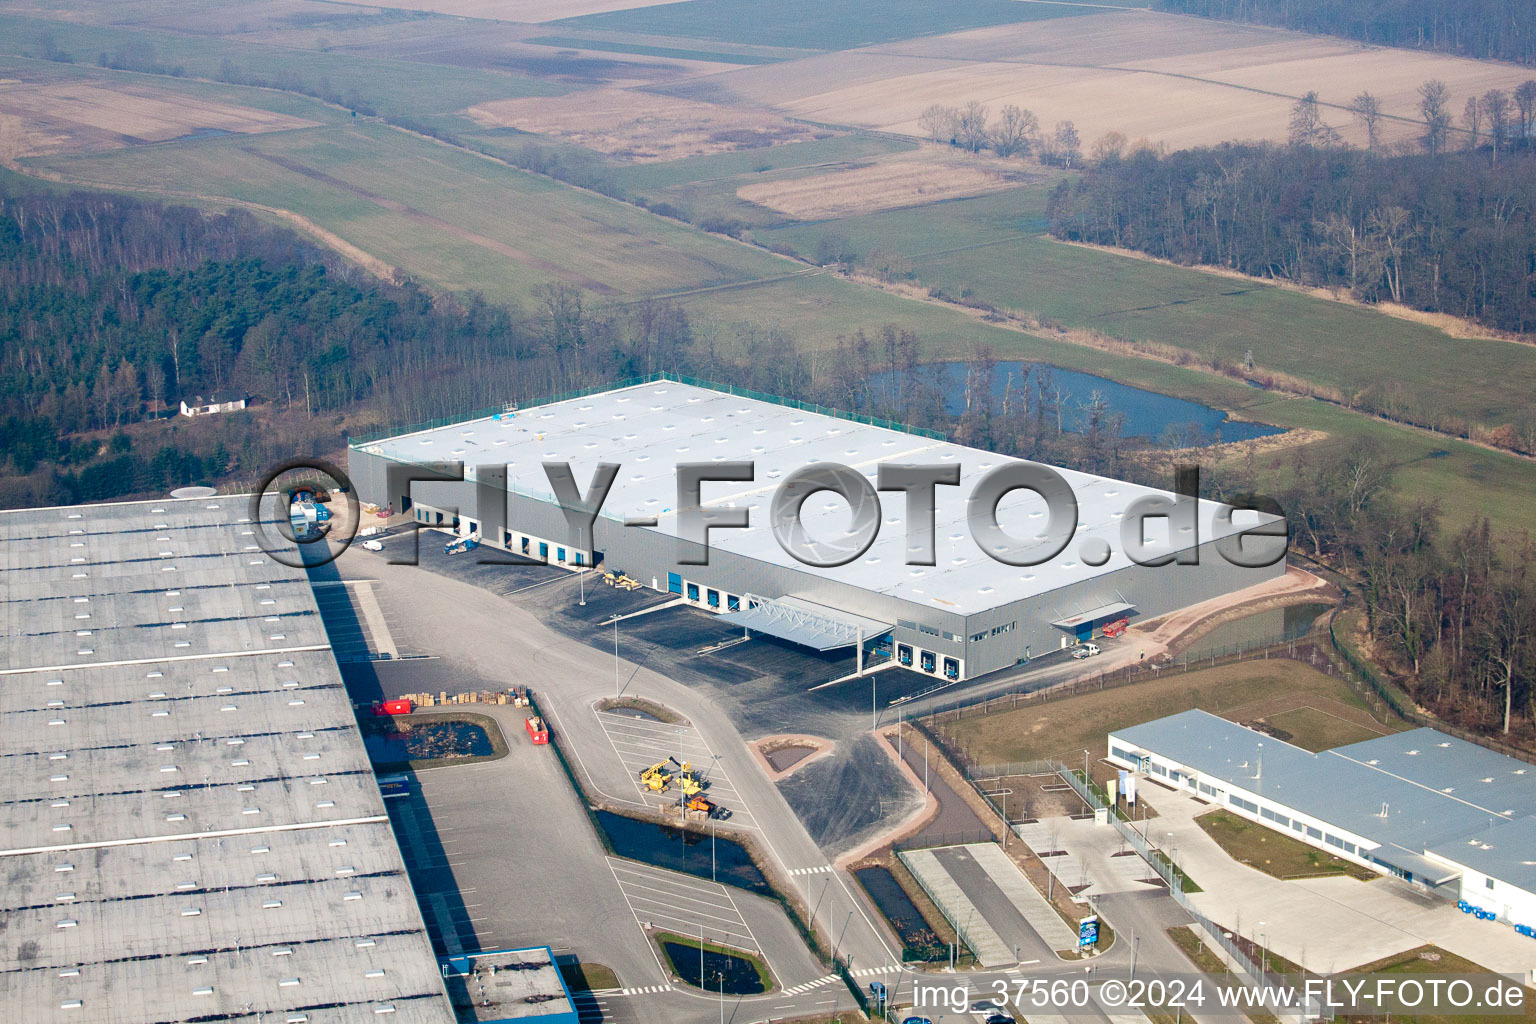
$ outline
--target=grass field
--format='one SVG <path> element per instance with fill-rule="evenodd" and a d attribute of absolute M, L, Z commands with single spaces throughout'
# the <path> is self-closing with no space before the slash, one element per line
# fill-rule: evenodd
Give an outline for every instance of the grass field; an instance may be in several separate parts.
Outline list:
<path fill-rule="evenodd" d="M 1368 974 L 1407 975 L 1489 974 L 1488 969 L 1463 957 L 1433 945 L 1426 945 L 1353 969 L 1345 975 Z M 1404 1024 L 1511 1024 L 1525 1024 L 1536 1020 L 1536 991 L 1527 984 L 1524 1011 L 1511 1014 L 1447 1014 L 1393 1015 L 1392 1019 Z M 1346 1017 L 1341 1015 L 1338 1019 L 1349 1024 L 1380 1021 L 1380 1017 Z"/>
<path fill-rule="evenodd" d="M 1197 817 L 1196 822 L 1231 858 L 1280 879 L 1288 879 L 1343 875 L 1366 881 L 1379 877 L 1374 871 L 1343 860 L 1274 830 L 1219 809 Z"/>
<path fill-rule="evenodd" d="M 572 18 L 556 23 L 564 27 L 642 33 L 671 37 L 824 50 L 835 50 L 978 27 L 1077 16 L 1093 9 L 1070 4 L 1018 3 L 1013 0 L 955 0 L 943 4 L 924 0 L 892 0 L 875 6 L 858 0 L 784 0 L 767 6 L 755 0 L 687 0 L 683 2 Z"/>
<path fill-rule="evenodd" d="M 1103 755 L 1109 732 L 1198 707 L 1233 721 L 1247 721 L 1263 713 L 1279 693 L 1291 706 L 1316 707 L 1334 712 L 1368 717 L 1363 701 L 1342 681 L 1294 660 L 1268 659 L 1166 676 L 1158 679 L 943 724 L 942 728 L 972 757 L 983 763 L 1056 759 L 1079 764 L 1085 747 L 1097 759 Z M 1298 733 L 1299 746 L 1312 737 Z"/>
<path fill-rule="evenodd" d="M 917 282 L 957 295 L 964 290 L 995 306 L 1034 313 L 1132 341 L 1153 341 L 1240 363 L 1251 349 L 1257 368 L 1280 371 L 1350 395 L 1379 381 L 1387 365 L 1405 409 L 1444 412 L 1494 426 L 1523 412 L 1536 385 L 1536 347 L 1484 340 L 1453 339 L 1437 328 L 1270 286 L 1058 243 L 1043 234 L 1048 186 L 1042 185 L 928 206 L 778 228 L 760 235 L 810 253 L 821 236 L 833 230 L 846 236 L 861 257 L 877 249 L 903 254 Z"/>
<path fill-rule="evenodd" d="M 73 179 L 253 202 L 293 210 L 389 263 L 449 290 L 476 289 L 497 299 L 521 301 L 542 281 L 564 280 L 600 294 L 642 295 L 676 286 L 701 287 L 784 272 L 790 266 L 770 255 L 657 218 L 637 209 L 374 124 L 358 124 L 242 139 L 55 159 L 46 165 Z"/>
<path fill-rule="evenodd" d="M 559 966 L 561 974 L 567 986 L 573 992 L 584 992 L 616 989 L 620 987 L 619 980 L 613 969 L 601 963 L 585 962 L 573 962 Z"/>
<path fill-rule="evenodd" d="M 319 51 L 258 45 L 235 40 L 152 30 L 82 24 L 0 13 L 0 54 L 40 57 L 42 35 L 50 35 L 58 48 L 87 66 L 96 63 L 99 54 L 117 55 L 131 49 L 166 68 L 181 67 L 190 78 L 220 79 L 227 60 L 240 74 L 274 81 L 285 79 L 316 90 L 324 83 L 344 97 L 353 92 L 383 115 L 414 116 L 458 111 L 478 102 L 515 97 L 559 94 L 570 87 L 524 75 Z"/>

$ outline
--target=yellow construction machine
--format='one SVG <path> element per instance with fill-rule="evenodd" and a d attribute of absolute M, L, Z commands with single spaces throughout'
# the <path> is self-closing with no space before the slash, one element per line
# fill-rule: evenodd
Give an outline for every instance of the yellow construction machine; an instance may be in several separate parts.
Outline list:
<path fill-rule="evenodd" d="M 668 758 L 669 762 L 677 766 L 679 770 L 675 775 L 684 797 L 693 797 L 703 792 L 708 783 L 700 777 L 689 761 L 679 762 L 674 758 Z"/>
<path fill-rule="evenodd" d="M 640 772 L 638 776 L 640 781 L 652 792 L 665 792 L 672 782 L 672 775 L 666 771 L 666 767 L 671 758 L 655 764 Z"/>

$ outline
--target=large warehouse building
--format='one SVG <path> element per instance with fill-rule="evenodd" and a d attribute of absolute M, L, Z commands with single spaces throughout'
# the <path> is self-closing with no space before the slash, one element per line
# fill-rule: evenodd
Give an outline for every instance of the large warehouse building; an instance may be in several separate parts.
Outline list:
<path fill-rule="evenodd" d="M 0 512 L 0 605 L 4 611 L 0 661 L 0 878 L 0 1018 L 31 1023 L 210 1021 L 333 1024 L 363 1020 L 452 1024 L 455 1016 L 305 572 L 284 568 L 258 548 L 245 499 L 226 497 Z"/>
<path fill-rule="evenodd" d="M 1111 733 L 1108 740 L 1109 760 L 1333 854 L 1466 902 L 1515 925 L 1536 927 L 1536 766 L 1425 727 L 1314 753 L 1198 709 Z"/>
<path fill-rule="evenodd" d="M 1042 564 L 1017 568 L 991 558 L 972 537 L 966 500 L 985 473 L 1012 459 L 935 438 L 674 380 L 656 381 L 352 445 L 348 470 L 362 498 L 412 513 L 421 525 L 451 530 L 520 556 L 577 569 L 602 563 L 739 625 L 821 650 L 856 647 L 874 660 L 892 659 L 938 678 L 959 679 L 983 675 L 1092 637 L 1106 623 L 1155 616 L 1244 588 L 1284 573 L 1284 560 L 1263 568 L 1241 568 L 1224 558 L 1215 545 L 1259 521 L 1221 521 L 1215 503 L 1199 502 L 1197 528 L 1151 519 L 1149 536 L 1169 552 L 1195 552 L 1200 562 L 1155 567 L 1134 563 L 1122 549 L 1121 522 L 1135 500 L 1169 493 L 1062 469 L 1077 502 L 1077 530 L 1062 553 Z M 816 463 L 846 465 L 874 482 L 879 464 L 931 464 L 960 467 L 960 484 L 936 488 L 936 565 L 909 565 L 905 494 L 881 492 L 878 538 L 857 559 L 832 569 L 804 565 L 782 549 L 767 519 L 774 491 L 789 474 Z M 679 564 L 677 464 L 752 460 L 756 469 L 750 482 L 704 484 L 702 504 L 749 510 L 749 527 L 712 530 L 708 565 Z M 621 466 L 586 547 L 561 511 L 542 464 L 567 461 L 582 493 L 601 461 Z M 1012 538 L 1041 537 L 1046 503 L 1028 491 L 1015 491 L 999 505 L 998 522 Z M 801 517 L 811 537 L 833 537 L 848 529 L 849 503 L 828 491 L 807 500 Z M 480 484 L 408 481 L 413 466 L 455 463 Z"/>

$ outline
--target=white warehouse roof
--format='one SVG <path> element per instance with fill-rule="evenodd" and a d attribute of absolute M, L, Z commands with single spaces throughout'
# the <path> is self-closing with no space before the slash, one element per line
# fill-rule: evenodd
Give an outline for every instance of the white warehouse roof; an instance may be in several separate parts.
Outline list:
<path fill-rule="evenodd" d="M 768 522 L 772 494 L 784 478 L 810 463 L 844 463 L 874 481 L 878 463 L 960 464 L 960 486 L 936 488 L 936 566 L 908 566 L 904 493 L 881 491 L 882 525 L 877 540 L 861 557 L 842 567 L 810 570 L 837 581 L 953 613 L 970 614 L 1104 576 L 1132 564 L 1121 548 L 1120 525 L 1126 509 L 1140 497 L 1172 493 L 1060 468 L 1076 496 L 1079 520 L 1076 534 L 1059 556 L 1036 567 L 1013 567 L 994 560 L 973 540 L 966 518 L 966 502 L 980 478 L 1009 458 L 984 450 L 678 382 L 657 381 L 520 410 L 514 415 L 478 419 L 356 445 L 357 450 L 405 463 L 464 462 L 468 478 L 476 465 L 507 465 L 508 485 L 519 494 L 554 502 L 542 462 L 570 461 L 578 488 L 585 490 L 599 461 L 622 464 L 601 513 L 606 518 L 658 516 L 660 532 L 676 535 L 676 463 L 754 461 L 757 469 L 753 483 L 705 483 L 704 504 L 749 508 L 750 528 L 711 530 L 711 547 L 781 566 L 803 568 L 776 540 Z M 1046 521 L 1044 500 L 1020 489 L 1006 496 L 999 507 L 999 525 L 1022 542 L 1039 533 Z M 801 517 L 811 538 L 838 537 L 849 523 L 848 504 L 828 491 L 806 501 Z M 1200 501 L 1199 542 L 1241 532 L 1259 522 L 1257 514 L 1243 513 L 1219 535 L 1211 531 L 1218 503 Z M 1112 556 L 1100 567 L 1086 565 L 1079 553 L 1089 537 L 1107 542 Z M 1069 617 L 1114 598 L 1109 592 L 1079 608 L 1069 602 L 1056 611 Z M 1173 550 L 1185 550 L 1197 542 L 1193 533 L 1174 535 Z M 1163 572 L 1196 571 L 1194 567 L 1170 565 Z"/>

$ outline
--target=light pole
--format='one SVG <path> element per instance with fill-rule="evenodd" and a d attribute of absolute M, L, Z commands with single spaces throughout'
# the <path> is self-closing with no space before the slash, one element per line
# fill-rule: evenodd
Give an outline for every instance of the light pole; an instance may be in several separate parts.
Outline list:
<path fill-rule="evenodd" d="M 615 676 L 616 698 L 621 695 L 620 669 L 618 623 L 619 616 L 616 613 L 613 619 L 614 637 Z"/>
<path fill-rule="evenodd" d="M 579 606 L 585 607 L 584 586 L 585 571 L 578 568 L 579 587 L 580 591 Z"/>

